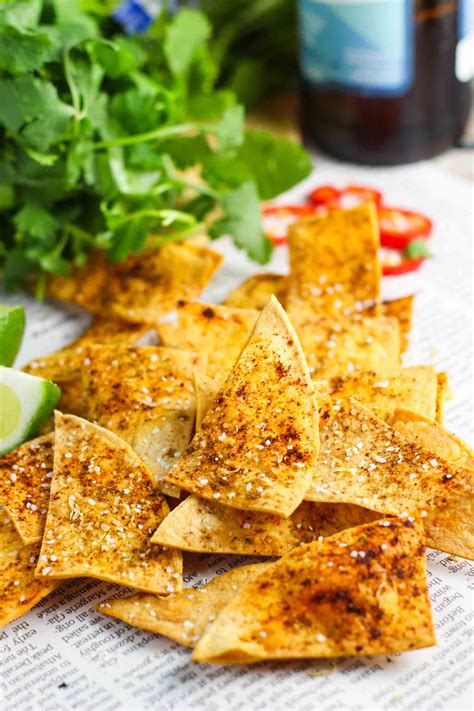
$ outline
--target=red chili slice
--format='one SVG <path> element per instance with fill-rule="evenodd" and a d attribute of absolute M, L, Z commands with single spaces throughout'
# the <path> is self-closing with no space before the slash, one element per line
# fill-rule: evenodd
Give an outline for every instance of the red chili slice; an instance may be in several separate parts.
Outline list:
<path fill-rule="evenodd" d="M 320 210 L 316 207 L 312 205 L 276 205 L 272 206 L 265 206 L 262 210 L 264 229 L 266 236 L 276 245 L 286 244 L 287 240 L 287 233 L 289 225 L 305 217 L 312 215 L 319 214 Z"/>
<path fill-rule="evenodd" d="M 334 187 L 330 185 L 322 185 L 315 189 L 309 194 L 309 198 L 310 202 L 314 205 L 326 205 L 330 202 L 338 199 L 340 195 L 340 191 Z"/>
<path fill-rule="evenodd" d="M 353 200 L 358 200 L 357 204 L 361 204 L 372 201 L 377 205 L 380 205 L 382 200 L 382 192 L 366 186 L 356 185 L 348 185 L 342 192 L 343 197 L 347 196 L 347 198 L 352 197 Z"/>
<path fill-rule="evenodd" d="M 405 258 L 396 265 L 389 265 L 387 264 L 383 265 L 383 276 L 391 276 L 400 275 L 416 271 L 420 268 L 421 265 L 425 260 L 424 256 L 419 258 L 411 259 Z"/>
<path fill-rule="evenodd" d="M 393 249 L 402 250 L 413 240 L 417 238 L 427 238 L 430 234 L 432 230 L 432 223 L 430 219 L 419 213 L 401 209 L 380 206 L 378 209 L 381 245 Z"/>

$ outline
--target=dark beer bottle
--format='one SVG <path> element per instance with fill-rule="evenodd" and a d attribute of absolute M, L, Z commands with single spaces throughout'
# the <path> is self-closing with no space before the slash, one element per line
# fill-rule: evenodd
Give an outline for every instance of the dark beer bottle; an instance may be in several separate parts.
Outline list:
<path fill-rule="evenodd" d="M 341 159 L 359 163 L 389 165 L 411 162 L 433 156 L 454 145 L 464 131 L 470 111 L 472 67 L 474 56 L 471 0 L 299 0 L 299 30 L 301 85 L 301 113 L 303 134 L 307 142 L 316 144 L 329 153 Z"/>

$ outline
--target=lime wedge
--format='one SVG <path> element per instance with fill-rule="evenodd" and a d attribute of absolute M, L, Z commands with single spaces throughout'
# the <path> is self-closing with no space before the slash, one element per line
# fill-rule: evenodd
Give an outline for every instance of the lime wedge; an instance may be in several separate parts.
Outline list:
<path fill-rule="evenodd" d="M 53 411 L 61 394 L 60 388 L 51 381 L 36 377 L 11 368 L 0 366 L 0 456 L 14 449 L 36 433 L 38 429 Z"/>
<path fill-rule="evenodd" d="M 22 306 L 16 306 L 0 305 L 0 365 L 10 366 L 13 364 L 22 340 L 25 324 L 25 313 Z"/>

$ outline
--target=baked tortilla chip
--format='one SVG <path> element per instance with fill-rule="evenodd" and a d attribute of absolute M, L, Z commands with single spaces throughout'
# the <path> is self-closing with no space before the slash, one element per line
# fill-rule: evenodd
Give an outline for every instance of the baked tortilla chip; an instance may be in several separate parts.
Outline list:
<path fill-rule="evenodd" d="M 82 385 L 81 373 L 85 356 L 85 347 L 93 343 L 104 344 L 133 344 L 142 339 L 150 330 L 150 326 L 146 324 L 131 324 L 116 318 L 95 317 L 88 328 L 70 345 L 47 356 L 30 361 L 23 369 L 24 371 L 53 381 L 61 388 L 60 408 L 64 412 L 86 416 L 87 412 L 84 401 L 84 393 Z"/>
<path fill-rule="evenodd" d="M 157 249 L 148 249 L 137 255 L 129 256 L 124 263 L 110 263 L 104 254 L 96 252 L 85 267 L 73 270 L 71 276 L 52 276 L 48 278 L 47 291 L 48 296 L 71 302 L 99 315 L 109 313 L 128 322 L 155 324 L 159 318 L 174 310 L 180 298 L 195 299 L 209 281 L 222 262 L 222 256 L 213 250 L 186 242 L 166 244 Z"/>
<path fill-rule="evenodd" d="M 11 520 L 6 513 L 0 509 L 0 628 L 24 614 L 43 598 L 59 586 L 61 582 L 45 579 L 35 579 L 34 573 L 39 550 L 39 544 L 27 545 L 23 542 Z"/>
<path fill-rule="evenodd" d="M 386 317 L 364 317 L 333 319 L 316 315 L 302 305 L 297 311 L 289 311 L 288 315 L 299 337 L 312 376 L 318 379 L 350 374 L 363 371 L 372 371 L 383 377 L 398 372 L 400 365 L 400 340 L 399 325 L 397 319 Z"/>
<path fill-rule="evenodd" d="M 42 437 L 35 438 L 0 458 L 0 503 L 10 517 L 14 525 L 25 544 L 31 544 L 41 540 L 44 528 L 49 501 L 50 488 L 53 471 L 53 451 L 54 437 L 51 433 Z"/>
<path fill-rule="evenodd" d="M 207 358 L 207 373 L 213 378 L 221 382 L 225 379 L 236 362 L 248 340 L 257 320 L 259 313 L 255 310 L 245 310 L 224 306 L 182 301 L 178 305 L 178 324 L 165 323 L 157 325 L 161 343 L 165 346 L 185 350 L 189 350 L 200 353 Z"/>
<path fill-rule="evenodd" d="M 400 324 L 401 346 L 401 351 L 405 352 L 408 348 L 412 322 L 414 298 L 415 298 L 414 294 L 409 296 L 389 301 L 383 301 L 381 308 L 381 313 L 384 315 L 397 318 Z"/>
<path fill-rule="evenodd" d="M 423 525 L 411 516 L 403 519 L 386 519 L 344 531 L 321 542 L 314 542 L 296 549 L 275 563 L 255 579 L 237 591 L 232 601 L 219 612 L 216 620 L 208 626 L 195 648 L 193 661 L 213 663 L 240 663 L 276 659 L 317 658 L 395 653 L 434 645 L 435 640 L 426 580 Z"/>
<path fill-rule="evenodd" d="M 158 490 L 148 469 L 125 442 L 111 432 L 72 415 L 57 413 L 55 424 L 54 472 L 51 487 L 50 503 L 36 575 L 42 579 L 80 577 L 92 577 L 154 593 L 166 593 L 181 589 L 182 557 L 175 551 L 167 551 L 150 543 L 150 536 L 169 511 L 167 502 Z"/>
<path fill-rule="evenodd" d="M 396 431 L 355 400 L 349 399 L 341 404 L 338 412 L 320 428 L 321 449 L 312 485 L 304 498 L 313 501 L 357 504 L 381 513 L 396 514 L 417 511 L 423 516 L 429 545 L 449 553 L 474 558 L 474 476 L 471 470 L 454 465 Z"/>
<path fill-rule="evenodd" d="M 285 306 L 286 297 L 286 293 L 288 286 L 288 276 L 269 273 L 260 273 L 248 278 L 235 289 L 230 292 L 224 302 L 225 305 L 240 308 L 262 310 L 268 301 L 271 295 L 275 295 L 283 306 Z"/>
<path fill-rule="evenodd" d="M 413 366 L 401 368 L 397 374 L 382 378 L 374 372 L 363 372 L 345 376 L 331 378 L 328 383 L 328 390 L 336 406 L 342 400 L 353 397 L 370 409 L 382 419 L 390 422 L 396 409 L 399 408 L 412 411 L 430 420 L 434 420 L 436 415 L 437 383 L 437 373 L 431 366 Z"/>
<path fill-rule="evenodd" d="M 196 371 L 194 375 L 193 382 L 196 401 L 196 411 L 195 430 L 198 431 L 201 427 L 202 422 L 213 401 L 218 394 L 219 390 L 219 386 L 217 382 L 204 373 Z"/>
<path fill-rule="evenodd" d="M 196 402 L 193 384 L 193 374 L 205 367 L 205 360 L 194 353 L 159 347 L 145 346 L 100 345 L 87 347 L 83 369 L 84 389 L 89 419 L 114 432 L 127 442 L 148 467 L 164 492 L 175 496 L 180 494 L 176 487 L 171 488 L 163 480 L 165 475 L 189 444 L 193 435 L 196 409 Z"/>
<path fill-rule="evenodd" d="M 407 410 L 397 409 L 394 413 L 391 424 L 396 430 L 409 439 L 413 440 L 423 447 L 440 456 L 451 463 L 464 467 L 474 469 L 474 452 L 468 444 L 452 433 L 443 428 L 439 423 L 431 421 Z"/>
<path fill-rule="evenodd" d="M 287 301 L 287 310 L 291 320 L 303 305 L 308 311 L 320 316 L 345 316 L 363 311 L 367 306 L 380 301 L 381 269 L 378 255 L 379 235 L 375 208 L 371 203 L 348 210 L 335 210 L 327 215 L 306 219 L 291 225 L 288 232 L 290 267 Z"/>
<path fill-rule="evenodd" d="M 215 619 L 216 614 L 236 595 L 236 591 L 264 572 L 270 563 L 257 563 L 236 568 L 213 579 L 205 585 L 195 588 L 188 588 L 179 593 L 171 595 L 165 598 L 147 594 L 136 594 L 129 597 L 108 600 L 96 606 L 97 611 L 149 632 L 166 636 L 185 646 L 193 647 L 204 632 L 208 624 Z"/>
<path fill-rule="evenodd" d="M 438 423 L 442 425 L 444 421 L 444 408 L 445 402 L 452 398 L 451 392 L 449 386 L 449 377 L 447 372 L 440 372 L 437 377 L 438 379 L 438 384 L 436 408 L 436 414 L 435 418 Z"/>
<path fill-rule="evenodd" d="M 191 495 L 169 514 L 162 522 L 152 538 L 152 542 L 171 547 L 188 551 L 211 553 L 224 553 L 246 555 L 281 556 L 300 545 L 331 535 L 341 530 L 376 520 L 380 515 L 361 507 L 344 504 L 319 504 L 311 502 L 303 502 L 288 519 L 284 519 L 275 515 L 252 511 L 242 511 L 201 499 Z"/>
<path fill-rule="evenodd" d="M 275 297 L 271 297 L 267 306 L 261 313 L 248 343 L 201 424 L 188 449 L 167 476 L 167 481 L 202 497 L 236 508 L 264 511 L 286 517 L 290 515 L 301 502 L 310 484 L 318 453 L 318 405 L 302 351 L 292 327 Z"/>

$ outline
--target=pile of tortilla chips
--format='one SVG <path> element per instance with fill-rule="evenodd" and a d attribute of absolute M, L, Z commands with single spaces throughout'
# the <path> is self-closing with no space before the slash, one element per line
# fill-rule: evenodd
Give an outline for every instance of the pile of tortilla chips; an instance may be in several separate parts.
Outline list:
<path fill-rule="evenodd" d="M 428 365 L 402 366 L 402 354 L 408 345 L 413 297 L 382 303 L 377 224 L 373 207 L 367 205 L 294 224 L 289 235 L 290 275 L 260 274 L 241 284 L 221 306 L 194 301 L 221 260 L 204 246 L 170 245 L 155 253 L 112 266 L 100 261 L 87 271 L 51 280 L 48 293 L 86 307 L 96 315 L 93 325 L 70 347 L 29 364 L 27 369 L 59 381 L 64 389 L 53 432 L 37 438 L 0 459 L 1 620 L 6 625 L 67 579 L 86 576 L 137 589 L 132 596 L 109 599 L 96 607 L 102 613 L 194 648 L 195 662 L 223 663 L 395 653 L 435 645 L 425 567 L 425 545 L 474 559 L 473 500 L 474 454 L 467 444 L 442 427 L 443 405 L 448 393 L 447 376 Z M 269 561 L 234 567 L 198 588 L 183 588 L 183 558 L 190 552 L 271 557 Z M 157 328 L 160 345 L 139 344 L 150 327 Z M 176 321 L 159 322 L 163 315 L 177 308 Z"/>

